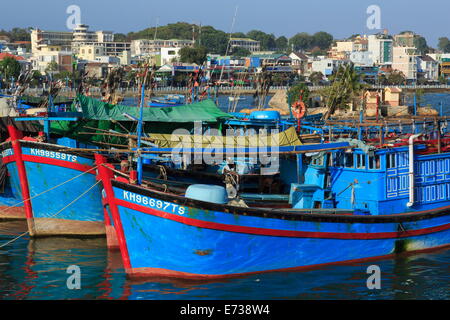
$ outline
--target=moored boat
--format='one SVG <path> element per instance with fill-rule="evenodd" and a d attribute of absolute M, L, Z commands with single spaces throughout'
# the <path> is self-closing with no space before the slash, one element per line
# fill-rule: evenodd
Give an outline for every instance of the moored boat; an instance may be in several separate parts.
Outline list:
<path fill-rule="evenodd" d="M 440 190 L 447 185 L 445 181 L 434 181 L 435 186 L 430 188 L 430 182 L 422 179 L 428 173 L 411 170 L 416 183 L 411 184 L 412 195 L 409 191 L 409 173 L 404 177 L 403 167 L 408 168 L 407 148 L 401 147 L 388 150 L 362 150 L 356 149 L 352 152 L 336 151 L 336 153 L 353 159 L 334 162 L 330 151 L 325 154 L 330 157 L 317 158 L 307 165 L 301 183 L 292 184 L 290 198 L 291 208 L 281 209 L 243 206 L 232 204 L 227 197 L 226 190 L 218 186 L 193 185 L 184 196 L 136 185 L 123 179 L 117 180 L 105 164 L 105 159 L 99 155 L 95 156 L 105 191 L 104 198 L 110 209 L 115 226 L 125 268 L 130 277 L 167 277 L 197 279 L 210 279 L 232 277 L 264 272 L 297 270 L 338 263 L 358 262 L 450 246 L 450 193 L 431 198 L 431 190 Z M 411 165 L 424 166 L 423 160 L 447 161 L 448 153 L 431 159 L 429 155 L 412 156 Z M 393 177 L 407 191 L 391 195 L 397 182 L 393 182 Z M 342 176 L 355 176 L 359 181 L 354 181 L 346 188 Z M 331 173 L 335 179 L 338 175 L 342 178 L 339 183 L 328 178 Z M 361 177 L 366 176 L 369 183 L 358 176 L 358 169 Z"/>
<path fill-rule="evenodd" d="M 5 163 L 11 175 L 11 184 L 20 185 L 21 196 L 23 201 L 30 236 L 105 236 L 104 210 L 101 201 L 101 190 L 96 181 L 95 174 L 94 159 L 86 155 L 82 155 L 70 151 L 69 147 L 22 138 L 19 132 L 12 126 L 8 126 L 11 140 L 1 145 L 3 163 Z"/>

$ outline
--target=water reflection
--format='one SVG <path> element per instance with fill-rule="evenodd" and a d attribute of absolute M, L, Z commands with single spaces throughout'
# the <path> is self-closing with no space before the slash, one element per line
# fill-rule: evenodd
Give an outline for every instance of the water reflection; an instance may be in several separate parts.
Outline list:
<path fill-rule="evenodd" d="M 188 299 L 450 299 L 450 283 L 448 274 L 450 259 L 450 249 L 420 254 L 410 255 L 358 264 L 331 266 L 300 272 L 271 273 L 218 281 L 190 281 L 163 279 L 130 280 L 125 277 L 120 252 L 107 250 L 105 238 L 92 239 L 48 238 L 32 239 L 26 236 L 0 249 L 0 299 Z M 26 230 L 26 225 L 22 222 L 0 222 L 0 245 Z M 368 275 L 366 271 L 371 264 L 377 264 L 381 270 L 381 290 L 369 290 L 366 286 Z M 69 290 L 66 285 L 67 278 L 71 275 L 66 272 L 69 265 L 78 265 L 81 270 L 81 290 Z"/>

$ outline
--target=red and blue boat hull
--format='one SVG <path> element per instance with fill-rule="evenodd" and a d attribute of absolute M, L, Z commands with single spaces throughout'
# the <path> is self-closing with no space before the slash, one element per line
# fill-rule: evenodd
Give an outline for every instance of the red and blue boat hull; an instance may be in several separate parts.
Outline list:
<path fill-rule="evenodd" d="M 64 147 L 40 142 L 19 140 L 12 136 L 11 142 L 3 145 L 2 150 L 3 161 L 7 166 L 12 184 L 20 185 L 21 195 L 24 202 L 24 207 L 30 235 L 35 236 L 105 236 L 105 214 L 101 200 L 101 185 L 96 184 L 96 174 L 93 159 L 72 153 L 69 149 L 62 151 Z"/>
<path fill-rule="evenodd" d="M 170 277 L 196 279 L 208 279 L 232 277 L 263 272 L 296 270 L 338 263 L 364 261 L 404 253 L 445 247 L 450 244 L 450 212 L 448 208 L 419 213 L 384 216 L 373 216 L 285 211 L 250 208 L 241 208 L 215 204 L 162 193 L 104 177 L 102 179 L 105 189 L 105 201 L 109 203 L 114 221 L 125 267 L 130 277 Z"/>

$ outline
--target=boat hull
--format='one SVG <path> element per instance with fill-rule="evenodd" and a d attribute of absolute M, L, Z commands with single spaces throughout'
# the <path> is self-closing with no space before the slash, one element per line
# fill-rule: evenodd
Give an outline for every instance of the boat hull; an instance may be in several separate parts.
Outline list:
<path fill-rule="evenodd" d="M 26 186 L 30 199 L 29 204 L 30 211 L 26 214 L 30 235 L 38 237 L 43 236 L 105 236 L 104 212 L 101 200 L 101 188 L 98 184 L 88 191 L 86 191 L 96 183 L 95 170 L 92 159 L 73 154 L 68 151 L 60 152 L 64 147 L 50 144 L 28 141 L 19 141 L 20 152 L 11 143 L 3 146 L 3 161 L 8 167 L 12 184 L 21 186 L 22 199 L 27 199 L 23 194 Z M 19 162 L 23 161 L 24 176 L 19 175 Z"/>
<path fill-rule="evenodd" d="M 386 216 L 354 216 L 335 214 L 295 213 L 260 209 L 236 208 L 211 204 L 163 194 L 113 180 L 112 185 L 113 196 L 108 200 L 117 207 L 116 218 L 121 227 L 116 228 L 126 270 L 130 277 L 168 277 L 198 279 L 224 278 L 264 272 L 297 270 L 338 263 L 362 261 L 411 252 L 446 247 L 450 244 L 450 212 L 446 209 L 420 213 Z"/>

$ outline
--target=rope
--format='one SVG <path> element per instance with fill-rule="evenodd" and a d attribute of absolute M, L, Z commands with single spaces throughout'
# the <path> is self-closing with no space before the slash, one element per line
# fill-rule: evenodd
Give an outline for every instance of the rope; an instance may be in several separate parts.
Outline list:
<path fill-rule="evenodd" d="M 98 184 L 102 181 L 100 180 L 97 181 L 97 182 L 85 191 L 79 196 L 72 201 L 57 212 L 48 218 L 52 218 L 56 216 L 81 198 L 91 190 Z M 2 248 L 15 241 L 19 239 L 28 234 L 29 234 L 29 231 L 27 231 L 23 233 L 12 239 L 1 245 L 0 244 L 0 248 Z"/>
<path fill-rule="evenodd" d="M 30 200 L 42 195 L 55 189 L 83 175 L 98 168 L 98 166 L 96 166 L 70 179 L 65 181 L 60 184 L 53 187 L 42 192 L 38 194 L 28 198 L 7 208 L 0 211 L 0 213 L 3 213 L 9 210 L 10 209 L 15 207 L 25 202 L 26 201 Z"/>

